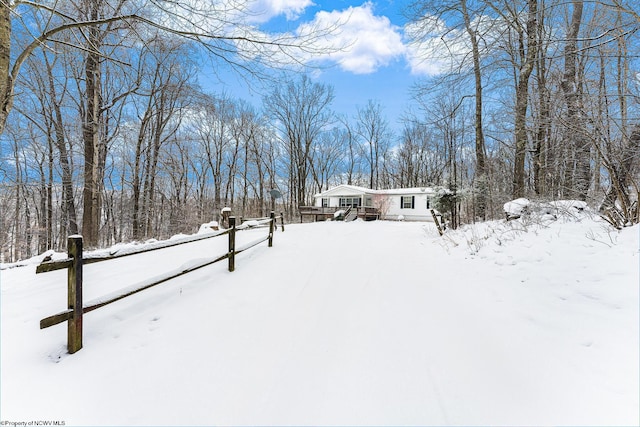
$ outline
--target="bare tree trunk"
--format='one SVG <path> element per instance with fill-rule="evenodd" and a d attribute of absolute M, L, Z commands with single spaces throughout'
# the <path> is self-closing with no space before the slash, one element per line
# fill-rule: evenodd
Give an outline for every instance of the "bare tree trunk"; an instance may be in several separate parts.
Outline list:
<path fill-rule="evenodd" d="M 550 100 L 550 92 L 548 86 L 547 75 L 548 71 L 547 60 L 548 62 L 546 43 L 544 48 L 542 44 L 545 39 L 546 25 L 544 21 L 545 14 L 543 11 L 540 15 L 540 22 L 538 23 L 539 45 L 537 56 L 536 69 L 537 84 L 538 90 L 537 96 L 538 106 L 537 110 L 538 114 L 535 130 L 533 157 L 533 177 L 535 194 L 539 196 L 548 195 L 550 190 L 549 164 L 552 160 L 550 147 L 551 129 Z"/>
<path fill-rule="evenodd" d="M 575 171 L 574 184 L 575 188 L 571 189 L 570 194 L 583 201 L 587 199 L 591 179 L 590 164 L 591 155 L 590 150 L 590 143 L 583 134 L 583 125 L 579 85 L 582 83 L 578 81 L 577 59 L 578 53 L 577 42 L 582 19 L 583 5 L 583 0 L 572 0 L 573 10 L 565 47 L 565 66 L 563 78 L 561 85 L 565 98 L 567 109 L 566 117 L 567 129 L 567 138 L 575 153 Z"/>
<path fill-rule="evenodd" d="M 132 174 L 133 209 L 132 216 L 132 229 L 133 239 L 139 239 L 143 237 L 142 229 L 142 225 L 144 221 L 141 206 L 141 185 L 143 181 L 146 183 L 147 175 L 141 176 L 141 172 L 143 160 L 143 151 L 146 151 L 147 155 L 144 171 L 148 174 L 149 151 L 149 147 L 145 146 L 152 115 L 152 96 L 150 95 L 148 100 L 147 107 L 140 123 L 140 127 L 136 141 L 136 145 L 133 169 Z"/>
<path fill-rule="evenodd" d="M 68 220 L 68 232 L 73 235 L 78 234 L 78 226 L 72 173 L 66 141 L 64 129 L 64 120 L 60 105 L 57 101 L 58 97 L 54 80 L 52 66 L 46 55 L 44 59 L 47 70 L 49 89 L 49 95 L 57 102 L 53 102 L 53 118 L 52 116 L 55 138 L 55 143 L 59 153 L 60 165 L 62 172 L 62 181 L 63 201 Z"/>
<path fill-rule="evenodd" d="M 36 210 L 38 225 L 38 253 L 42 253 L 47 250 L 47 233 L 49 226 L 47 219 L 47 174 L 45 171 L 45 165 L 47 165 L 47 155 L 49 148 L 53 145 L 49 134 L 47 140 L 47 150 L 42 152 L 42 158 L 38 158 L 38 165 L 40 181 L 39 192 L 39 209 Z"/>
<path fill-rule="evenodd" d="M 53 145 L 49 143 L 48 150 L 48 172 L 47 197 L 46 211 L 47 223 L 47 235 L 46 242 L 47 249 L 53 249 L 54 245 L 53 236 L 53 230 L 54 226 L 53 219 L 53 172 L 54 166 Z"/>
<path fill-rule="evenodd" d="M 527 0 L 528 9 L 527 13 L 526 36 L 526 48 L 523 44 L 522 39 L 518 50 L 522 61 L 516 87 L 515 134 L 515 153 L 513 181 L 513 191 L 512 195 L 514 198 L 523 197 L 525 194 L 525 162 L 528 137 L 526 126 L 526 120 L 528 107 L 529 87 L 529 79 L 534 68 L 538 45 L 537 22 L 537 0 Z"/>
<path fill-rule="evenodd" d="M 2 2 L 0 5 L 0 135 L 3 134 L 7 119 L 13 103 L 13 85 L 10 64 L 11 42 L 11 9 L 7 2 Z"/>
<path fill-rule="evenodd" d="M 102 191 L 100 169 L 100 117 L 101 95 L 101 75 L 100 54 L 97 50 L 101 45 L 99 30 L 96 26 L 87 29 L 88 37 L 87 53 L 85 65 L 85 99 L 83 123 L 84 163 L 83 217 L 83 224 L 82 231 L 85 247 L 96 247 L 99 242 L 99 229 L 101 218 L 101 201 Z M 95 0 L 90 2 L 90 19 L 97 20 L 99 6 Z"/>
<path fill-rule="evenodd" d="M 472 27 L 471 19 L 467 9 L 467 0 L 461 0 L 461 8 L 466 30 L 470 40 L 472 49 L 473 66 L 475 89 L 475 143 L 476 165 L 475 177 L 476 197 L 475 208 L 476 206 L 476 216 L 483 220 L 486 218 L 486 209 L 488 186 L 486 170 L 484 133 L 483 130 L 483 90 L 479 46 L 476 29 Z"/>
<path fill-rule="evenodd" d="M 144 194 L 143 198 L 144 202 L 143 208 L 145 213 L 145 220 L 144 235 L 147 236 L 153 234 L 153 230 L 155 206 L 155 192 L 157 169 L 162 141 L 161 129 L 155 129 L 153 136 L 150 157 L 147 162 L 146 175 L 145 179 Z M 156 117 L 157 122 L 155 124 L 157 128 L 162 120 L 161 118 Z"/>

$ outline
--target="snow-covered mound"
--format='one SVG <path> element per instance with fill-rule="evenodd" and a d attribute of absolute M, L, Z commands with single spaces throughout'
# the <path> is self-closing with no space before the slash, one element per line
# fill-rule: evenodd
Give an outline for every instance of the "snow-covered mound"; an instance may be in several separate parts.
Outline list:
<path fill-rule="evenodd" d="M 585 213 L 589 213 L 589 209 L 587 203 L 583 201 L 573 200 L 563 200 L 547 202 L 533 202 L 525 198 L 519 198 L 503 204 L 503 207 L 507 220 L 517 219 L 523 216 L 530 215 L 536 216 L 540 219 L 556 219 L 560 216 L 569 216 L 575 218 L 580 214 Z"/>
<path fill-rule="evenodd" d="M 220 226 L 218 222 L 216 221 L 210 221 L 210 222 L 202 224 L 198 230 L 198 234 L 205 234 L 212 233 L 219 230 Z"/>
<path fill-rule="evenodd" d="M 506 203 L 505 203 L 503 207 L 504 211 L 507 215 L 507 218 L 513 217 L 517 218 L 527 211 L 527 209 L 530 203 L 529 199 L 523 198 L 519 198 Z"/>

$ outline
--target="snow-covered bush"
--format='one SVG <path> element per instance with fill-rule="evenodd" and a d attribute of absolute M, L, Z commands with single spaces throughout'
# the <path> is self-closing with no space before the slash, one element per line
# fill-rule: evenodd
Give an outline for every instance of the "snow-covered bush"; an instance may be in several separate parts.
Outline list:
<path fill-rule="evenodd" d="M 508 202 L 503 205 L 503 207 L 507 220 L 517 219 L 529 212 L 529 206 L 531 202 L 525 198 L 519 198 Z"/>
<path fill-rule="evenodd" d="M 573 200 L 543 201 L 531 201 L 525 198 L 519 198 L 508 202 L 503 205 L 504 211 L 507 221 L 518 219 L 522 219 L 525 225 L 538 221 L 546 222 L 556 220 L 559 218 L 569 218 L 573 220 L 577 220 L 581 219 L 583 215 L 590 212 L 587 203 L 583 201 Z"/>

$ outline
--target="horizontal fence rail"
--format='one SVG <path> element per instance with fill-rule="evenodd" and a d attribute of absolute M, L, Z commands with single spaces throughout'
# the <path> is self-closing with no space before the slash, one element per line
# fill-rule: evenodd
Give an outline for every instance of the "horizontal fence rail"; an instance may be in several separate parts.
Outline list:
<path fill-rule="evenodd" d="M 82 250 L 82 236 L 76 235 L 68 237 L 68 258 L 60 260 L 41 263 L 36 269 L 36 273 L 43 273 L 68 268 L 68 309 L 54 315 L 46 317 L 40 321 L 40 329 L 47 328 L 63 322 L 68 322 L 68 353 L 73 354 L 82 348 L 82 325 L 83 315 L 87 313 L 145 290 L 185 274 L 227 259 L 229 272 L 235 271 L 235 255 L 266 241 L 271 248 L 273 244 L 273 235 L 276 228 L 276 217 L 272 211 L 270 217 L 253 219 L 248 223 L 236 225 L 236 217 L 229 217 L 229 229 L 212 235 L 187 237 L 176 241 L 160 242 L 140 249 L 126 250 L 121 253 L 115 252 L 108 255 L 90 255 L 85 257 Z M 82 298 L 83 274 L 83 265 L 98 262 L 107 261 L 133 255 L 195 242 L 228 234 L 228 252 L 215 258 L 195 260 L 190 264 L 143 281 L 90 301 L 84 304 Z M 236 232 L 253 228 L 269 226 L 269 231 L 266 237 L 261 238 L 237 248 L 235 236 Z M 284 215 L 280 214 L 282 232 L 284 232 Z"/>
<path fill-rule="evenodd" d="M 176 246 L 222 236 L 228 234 L 231 230 L 225 230 L 218 233 L 199 236 L 192 236 L 172 241 L 166 241 L 148 244 L 144 248 L 136 249 L 120 250 L 112 252 L 108 255 L 92 254 L 83 255 L 83 264 L 89 264 L 106 261 L 138 254 Z M 38 265 L 36 269 L 36 273 L 40 273 L 68 268 L 72 260 L 70 257 L 65 259 L 44 262 Z"/>

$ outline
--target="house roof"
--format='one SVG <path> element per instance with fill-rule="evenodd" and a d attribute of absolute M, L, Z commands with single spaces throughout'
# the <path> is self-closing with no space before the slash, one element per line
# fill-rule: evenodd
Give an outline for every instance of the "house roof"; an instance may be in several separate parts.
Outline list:
<path fill-rule="evenodd" d="M 416 194 L 435 193 L 432 187 L 423 187 L 403 188 L 391 189 L 375 190 L 363 187 L 343 184 L 329 189 L 314 196 L 315 198 L 339 195 L 361 195 L 365 194 L 376 195 L 403 195 Z"/>

